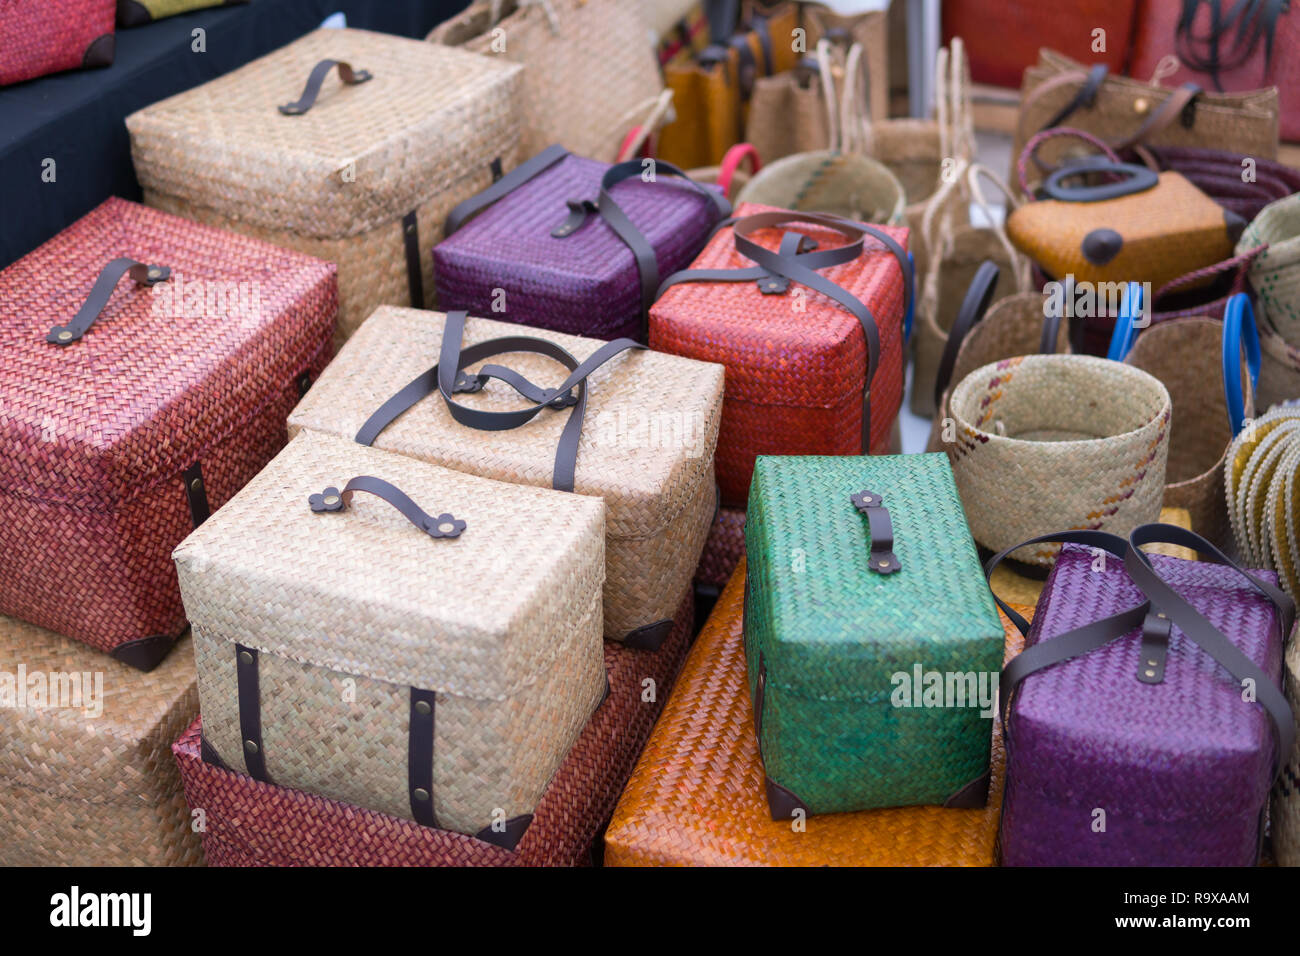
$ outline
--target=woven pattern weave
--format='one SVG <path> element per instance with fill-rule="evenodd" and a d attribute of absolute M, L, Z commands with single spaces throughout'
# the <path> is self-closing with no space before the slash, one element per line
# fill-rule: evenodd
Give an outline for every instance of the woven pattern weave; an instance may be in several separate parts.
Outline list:
<path fill-rule="evenodd" d="M 199 711 L 193 654 L 187 639 L 157 668 L 146 675 L 48 631 L 7 618 L 0 619 L 0 680 L 9 685 L 0 696 L 0 735 L 6 743 L 0 754 L 0 866 L 189 866 L 202 864 L 202 853 L 168 748 Z"/>
<path fill-rule="evenodd" d="M 1226 453 L 1224 487 L 1229 522 L 1238 551 L 1246 563 L 1278 572 L 1283 587 L 1293 595 L 1300 595 L 1300 408 L 1282 405 L 1257 418 L 1235 438 Z"/>
<path fill-rule="evenodd" d="M 975 542 L 996 552 L 1031 538 L 1067 528 L 1102 530 L 1121 535 L 1158 518 L 1164 489 L 1171 413 L 1170 394 L 1156 378 L 1133 367 L 1089 356 L 1065 355 L 1029 355 L 1004 360 L 973 371 L 953 389 L 949 403 L 957 440 L 946 446 Z M 1050 567 L 1059 545 L 1045 544 L 1018 549 L 1015 560 Z"/>
<path fill-rule="evenodd" d="M 147 107 L 127 118 L 136 172 L 149 204 L 338 262 L 341 293 L 339 337 L 346 337 L 379 303 L 410 304 L 402 219 L 417 210 L 419 245 L 424 264 L 450 209 L 492 182 L 494 161 L 507 169 L 517 161 L 520 67 L 457 50 L 399 37 L 358 30 L 321 29 L 210 82 Z M 323 59 L 339 60 L 372 74 L 367 81 L 346 86 L 334 70 L 326 77 L 314 104 L 302 115 L 284 115 L 276 108 L 299 97 L 314 67 Z M 433 289 L 432 273 L 422 270 L 424 296 Z"/>
<path fill-rule="evenodd" d="M 653 349 L 726 365 L 727 385 L 717 455 L 717 477 L 724 505 L 741 507 L 747 499 L 755 456 L 762 454 L 861 454 L 862 400 L 867 358 L 865 338 L 858 320 L 834 302 L 793 282 L 785 295 L 764 295 L 753 282 L 719 283 L 702 282 L 674 285 L 655 303 L 650 314 L 650 344 Z M 903 394 L 903 345 L 904 277 L 895 257 L 870 238 L 863 256 L 820 272 L 866 304 L 879 328 L 881 352 L 870 395 L 870 451 L 886 451 Z M 695 269 L 739 269 L 753 264 L 736 251 L 731 227 L 719 229 L 691 266 Z M 843 244 L 843 238 L 830 230 L 803 224 L 797 229 L 827 249 Z M 783 232 L 764 228 L 751 237 L 768 250 L 778 250 Z M 881 227 L 906 249 L 906 229 Z M 768 211 L 769 207 L 747 204 L 736 210 L 739 216 Z"/>
<path fill-rule="evenodd" d="M 577 458 L 574 491 L 606 500 L 606 574 L 604 612 L 606 638 L 620 640 L 632 630 L 672 618 L 698 561 L 716 503 L 712 466 L 722 408 L 723 368 L 651 352 L 631 352 L 598 369 L 589 380 L 588 407 Z M 380 405 L 437 360 L 445 319 L 442 314 L 383 307 L 371 317 L 290 417 L 289 431 L 312 430 L 351 439 Z M 570 412 L 546 410 L 525 427 L 504 431 L 479 431 L 456 423 L 437 394 L 417 404 L 377 436 L 374 446 L 492 479 L 551 488 L 556 445 Z M 566 376 L 563 367 L 541 355 L 515 353 L 490 360 L 510 367 L 539 386 L 557 386 Z M 478 393 L 455 396 L 464 406 L 490 410 L 520 408 L 516 393 L 491 384 Z M 519 332 L 517 326 L 473 317 L 465 326 L 465 346 Z M 598 341 L 548 332 L 539 335 L 564 347 L 581 362 L 600 346 Z"/>
<path fill-rule="evenodd" d="M 606 641 L 603 654 L 611 693 L 593 715 L 547 787 L 530 826 L 513 852 L 446 829 L 422 828 L 408 821 L 284 787 L 258 782 L 245 775 L 216 767 L 201 760 L 198 721 L 173 746 L 190 806 L 206 808 L 208 826 L 202 840 L 210 866 L 582 866 L 590 863 L 590 850 L 610 814 L 657 717 L 663 707 L 690 644 L 694 612 L 689 594 L 676 614 L 674 631 L 658 650 L 646 653 Z M 654 683 L 653 699 L 645 700 L 648 680 Z"/>
<path fill-rule="evenodd" d="M 613 162 L 623 135 L 652 104 L 663 88 L 652 44 L 639 12 L 640 0 L 548 0 L 544 3 L 515 0 L 501 4 L 504 15 L 497 24 L 492 22 L 492 2 L 478 0 L 460 14 L 433 29 L 427 40 L 510 61 L 525 67 L 521 93 L 521 150 L 530 156 L 556 142 L 580 155 Z"/>
<path fill-rule="evenodd" d="M 858 221 L 898 225 L 904 222 L 907 197 L 903 186 L 889 168 L 874 159 L 859 154 L 828 151 L 797 153 L 767 164 L 746 184 L 737 197 L 737 203 L 805 211 L 828 212 Z"/>
<path fill-rule="evenodd" d="M 141 638 L 178 636 L 185 624 L 170 551 L 194 527 L 182 473 L 198 462 L 209 507 L 218 508 L 273 457 L 286 441 L 284 419 L 299 397 L 301 376 L 315 377 L 328 360 L 337 304 L 333 265 L 228 232 L 201 226 L 119 199 L 111 199 L 0 274 L 0 611 L 109 651 Z M 45 340 L 52 327 L 69 322 L 82 306 L 103 267 L 120 255 L 171 268 L 171 278 L 148 289 L 124 277 L 85 337 L 62 348 Z"/>
<path fill-rule="evenodd" d="M 1274 855 L 1280 866 L 1300 866 L 1300 746 L 1292 755 L 1275 786 L 1270 813 Z M 1300 714 L 1300 642 L 1292 638 L 1286 654 L 1286 686 L 1288 701 L 1294 714 Z"/>
<path fill-rule="evenodd" d="M 53 73 L 89 66 L 104 66 L 112 63 L 115 46 L 114 21 L 117 0 L 63 0 L 54 10 L 48 0 L 6 0 L 0 13 L 0 87 Z"/>
<path fill-rule="evenodd" d="M 491 206 L 434 248 L 434 264 L 440 309 L 461 310 L 545 329 L 606 339 L 621 337 L 639 338 L 642 324 L 641 281 L 632 251 L 599 215 L 591 215 L 583 226 L 563 238 L 551 235 L 569 216 L 568 201 L 596 200 L 607 164 L 569 155 Z M 654 249 L 661 279 L 688 265 L 703 245 L 718 217 L 709 200 L 687 184 L 664 174 L 652 183 L 631 179 L 613 186 L 609 194 Z"/>
<path fill-rule="evenodd" d="M 749 575 L 745 635 L 751 698 L 757 703 L 762 679 L 761 743 L 767 777 L 801 800 L 811 814 L 909 805 L 942 804 L 988 771 L 992 689 L 1002 660 L 1003 634 L 965 520 L 947 459 L 939 454 L 871 457 L 759 457 L 745 530 Z M 871 530 L 850 496 L 866 491 L 882 498 L 892 526 L 892 553 L 902 568 L 886 575 L 875 573 Z M 975 676 L 963 705 L 927 706 L 912 698 L 913 672 L 918 693 L 922 671 Z M 991 700 L 975 700 L 980 681 Z"/>
<path fill-rule="evenodd" d="M 764 775 L 754 731 L 753 713 L 747 688 L 742 616 L 745 571 L 743 560 L 695 645 L 606 833 L 605 863 L 616 866 L 712 865 L 989 866 L 996 862 L 995 845 L 1003 766 L 1000 732 L 993 720 L 992 773 L 989 805 L 981 809 L 894 808 L 820 817 L 797 833 L 788 821 L 772 821 L 763 795 Z M 1005 628 L 1007 657 L 1019 652 L 1022 638 L 1008 623 Z"/>
<path fill-rule="evenodd" d="M 1243 699 L 1242 687 L 1174 625 L 1162 683 L 1140 684 L 1141 628 L 1102 647 L 1026 677 L 1012 701 L 1008 730 L 1008 767 L 1001 836 L 1004 865 L 1254 865 L 1272 773 L 1274 744 L 1268 718 L 1259 704 Z M 1280 679 L 1282 639 L 1272 604 L 1230 568 L 1156 555 L 1151 559 L 1158 574 L 1274 681 Z M 1100 566 L 1091 549 L 1066 544 L 1045 587 L 1026 645 L 1030 646 L 1144 602 L 1119 560 L 1108 556 Z M 1096 829 L 1097 809 L 1105 810 L 1104 830 Z M 1269 572 L 1253 571 L 1269 583 L 1275 580 Z"/>
<path fill-rule="evenodd" d="M 720 508 L 709 531 L 695 574 L 696 585 L 721 591 L 727 584 L 739 563 L 744 559 L 745 551 L 744 529 L 746 516 L 742 509 Z"/>
<path fill-rule="evenodd" d="M 176 550 L 186 610 L 193 624 L 205 737 L 227 765 L 237 767 L 244 748 L 235 645 L 257 649 L 262 751 L 268 776 L 279 783 L 411 819 L 408 775 L 410 689 L 435 691 L 432 806 L 442 827 L 477 834 L 504 810 L 506 820 L 529 813 L 603 694 L 600 593 L 603 576 L 603 506 L 590 498 L 490 481 L 319 434 L 300 435 L 232 501 Z M 452 515 L 467 525 L 458 538 L 432 539 L 385 502 L 362 495 L 343 513 L 314 513 L 307 500 L 360 474 L 386 480 L 432 514 Z M 339 690 L 350 677 L 355 700 L 349 704 Z"/>
<path fill-rule="evenodd" d="M 1300 347 L 1300 192 L 1270 204 L 1249 224 L 1239 240 L 1236 250 L 1238 255 L 1267 244 L 1266 249 L 1255 258 L 1250 267 L 1250 280 L 1268 324 L 1282 339 L 1294 347 Z M 1300 397 L 1300 392 L 1285 397 Z"/>

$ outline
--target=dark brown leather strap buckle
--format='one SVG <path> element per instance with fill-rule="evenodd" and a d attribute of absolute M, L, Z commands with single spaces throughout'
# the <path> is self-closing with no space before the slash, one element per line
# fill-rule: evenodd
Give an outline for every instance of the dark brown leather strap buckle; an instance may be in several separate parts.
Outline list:
<path fill-rule="evenodd" d="M 1156 684 L 1163 682 L 1167 658 L 1168 644 L 1172 634 L 1172 621 L 1163 613 L 1152 609 L 1147 613 L 1142 625 L 1141 658 L 1137 672 L 1137 679 L 1143 683 Z"/>
<path fill-rule="evenodd" d="M 170 278 L 171 272 L 168 267 L 159 265 L 147 265 L 130 258 L 123 257 L 112 260 L 102 269 L 85 301 L 72 320 L 65 325 L 54 325 L 47 334 L 46 341 L 52 344 L 65 347 L 82 338 L 97 319 L 111 297 L 118 282 L 125 273 L 141 286 L 151 286 Z"/>
<path fill-rule="evenodd" d="M 315 103 L 324 81 L 330 70 L 337 66 L 341 81 L 346 85 L 356 85 L 372 79 L 372 74 L 365 70 L 356 70 L 348 63 L 331 59 L 324 59 L 317 63 L 310 74 L 301 96 L 298 101 L 278 106 L 279 111 L 284 115 L 293 116 L 305 114 Z"/>
<path fill-rule="evenodd" d="M 870 553 L 868 565 L 871 571 L 883 575 L 891 574 L 901 569 L 901 563 L 893 552 L 894 538 L 892 523 L 889 512 L 883 505 L 883 496 L 869 490 L 863 490 L 850 496 L 851 503 L 863 514 L 867 517 L 870 537 Z"/>

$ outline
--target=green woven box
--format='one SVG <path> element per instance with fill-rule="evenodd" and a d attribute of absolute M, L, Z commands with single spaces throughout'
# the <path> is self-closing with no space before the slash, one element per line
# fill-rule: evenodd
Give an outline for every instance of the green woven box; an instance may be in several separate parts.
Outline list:
<path fill-rule="evenodd" d="M 987 797 L 992 721 L 1004 634 L 973 543 L 947 457 L 941 454 L 848 457 L 759 457 L 751 486 L 746 531 L 748 573 L 744 630 L 750 688 L 772 819 L 905 805 L 983 806 Z"/>

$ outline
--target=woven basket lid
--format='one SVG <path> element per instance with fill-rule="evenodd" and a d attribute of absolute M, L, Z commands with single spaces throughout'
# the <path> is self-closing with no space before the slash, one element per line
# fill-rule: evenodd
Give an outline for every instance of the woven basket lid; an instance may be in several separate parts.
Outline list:
<path fill-rule="evenodd" d="M 127 117 L 137 175 L 144 188 L 179 197 L 255 226 L 323 238 L 349 237 L 398 219 L 498 156 L 519 138 L 515 104 L 521 67 L 446 47 L 390 35 L 350 29 L 320 29 L 217 79 L 154 104 Z M 277 107 L 298 100 L 315 65 L 323 59 L 339 60 L 372 74 L 367 81 L 348 86 L 331 70 L 311 108 L 301 115 L 283 115 Z"/>
<path fill-rule="evenodd" d="M 713 483 L 713 457 L 721 414 L 724 368 L 718 365 L 651 351 L 630 351 L 613 359 L 589 378 L 588 406 L 576 464 L 575 492 L 604 497 L 611 537 L 649 537 L 661 531 L 691 499 L 702 482 Z M 385 401 L 437 361 L 445 319 L 443 314 L 383 305 L 361 326 L 288 419 L 290 432 L 308 429 L 351 438 Z M 525 426 L 505 431 L 480 431 L 456 423 L 436 393 L 419 402 L 378 435 L 374 446 L 498 480 L 551 488 L 556 446 L 570 412 L 545 410 Z M 486 361 L 511 368 L 543 388 L 559 385 L 569 373 L 557 361 L 530 353 L 509 353 Z M 501 411 L 525 406 L 515 392 L 492 382 L 476 394 L 457 394 L 456 400 L 468 407 Z M 520 326 L 472 317 L 465 326 L 464 345 L 520 334 Z M 597 340 L 530 328 L 526 334 L 560 344 L 581 362 L 604 344 Z"/>
<path fill-rule="evenodd" d="M 328 337 L 338 308 L 334 264 L 112 197 L 37 249 L 0 272 L 0 489 L 39 500 L 103 509 L 121 505 L 189 467 L 230 431 L 242 425 L 240 417 L 294 380 Z M 102 269 L 118 256 L 171 268 L 171 278 L 150 288 L 122 277 L 98 318 L 82 338 L 63 348 L 46 340 L 53 326 L 68 323 L 83 305 Z"/>
<path fill-rule="evenodd" d="M 758 456 L 750 495 L 746 539 L 754 633 L 771 636 L 762 646 L 771 684 L 803 697 L 877 702 L 889 700 L 892 674 L 910 671 L 919 660 L 926 669 L 951 670 L 997 670 L 1001 657 L 1003 630 L 969 531 L 948 460 L 942 453 L 889 456 Z M 902 568 L 886 575 L 868 569 L 872 542 L 867 520 L 849 498 L 863 490 L 882 497 L 893 528 L 893 552 Z"/>
<path fill-rule="evenodd" d="M 196 632 L 335 671 L 480 699 L 505 699 L 533 682 L 553 662 L 564 620 L 599 601 L 604 578 L 603 507 L 598 499 L 486 480 L 322 434 L 300 434 L 250 483 L 174 551 L 186 611 Z M 357 492 L 346 511 L 314 513 L 308 500 L 363 474 L 390 482 L 436 519 L 447 513 L 466 525 L 458 537 L 434 538 L 414 526 L 385 500 Z"/>

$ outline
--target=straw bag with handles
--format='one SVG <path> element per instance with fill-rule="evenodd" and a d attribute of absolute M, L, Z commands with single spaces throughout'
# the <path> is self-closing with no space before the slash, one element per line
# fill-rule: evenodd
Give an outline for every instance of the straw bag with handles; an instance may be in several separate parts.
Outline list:
<path fill-rule="evenodd" d="M 870 116 L 875 120 L 886 120 L 890 114 L 890 44 L 889 13 L 888 9 L 870 10 L 852 14 L 837 12 L 821 2 L 806 2 L 801 5 L 808 46 L 813 49 L 823 36 L 847 35 L 854 43 L 861 44 L 865 53 L 868 76 Z"/>
<path fill-rule="evenodd" d="M 1093 133 L 1120 151 L 1138 143 L 1161 146 L 1222 148 L 1228 146 L 1244 155 L 1275 159 L 1278 151 L 1278 94 L 1275 88 L 1241 93 L 1216 93 L 1190 85 L 1173 88 L 1161 86 L 1159 74 L 1150 82 L 1114 75 L 1103 64 L 1089 68 L 1049 49 L 1041 49 L 1038 64 L 1025 70 L 1012 156 L 1018 156 L 1034 133 L 1064 125 Z M 1070 151 L 1069 144 L 1057 143 L 1040 156 L 1049 165 L 1058 164 Z"/>
<path fill-rule="evenodd" d="M 1234 539 L 1243 561 L 1253 566 L 1277 571 L 1284 587 L 1294 595 L 1300 595 L 1300 407 L 1287 405 L 1275 408 L 1257 418 L 1235 438 L 1228 451 L 1225 466 L 1225 497 Z"/>
<path fill-rule="evenodd" d="M 1250 279 L 1258 297 L 1258 316 L 1264 356 L 1260 377 L 1259 405 L 1263 410 L 1279 402 L 1300 398 L 1300 193 L 1270 204 L 1250 223 L 1237 245 L 1238 254 L 1258 253 L 1250 268 Z"/>

